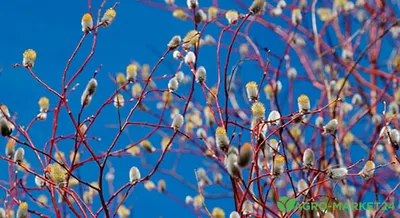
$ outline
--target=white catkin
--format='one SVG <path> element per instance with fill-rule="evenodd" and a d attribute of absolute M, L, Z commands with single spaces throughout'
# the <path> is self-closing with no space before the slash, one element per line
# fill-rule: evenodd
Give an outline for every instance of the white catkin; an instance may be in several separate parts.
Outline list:
<path fill-rule="evenodd" d="M 334 134 L 335 132 L 338 128 L 338 123 L 337 119 L 333 119 L 329 121 L 324 127 L 324 133 L 327 133 Z"/>
<path fill-rule="evenodd" d="M 332 180 L 341 180 L 345 179 L 348 173 L 348 171 L 347 169 L 342 167 L 343 168 L 337 168 L 329 169 L 327 172 L 327 176 Z"/>
<path fill-rule="evenodd" d="M 271 111 L 268 117 L 268 121 L 269 121 L 271 126 L 281 125 L 280 124 L 280 120 L 281 116 L 279 112 L 276 110 L 272 110 L 274 111 Z"/>
<path fill-rule="evenodd" d="M 38 176 L 35 176 L 35 185 L 36 183 L 37 187 L 42 188 L 46 186 L 46 184 L 45 180 L 44 180 Z"/>
<path fill-rule="evenodd" d="M 204 82 L 206 79 L 206 71 L 205 67 L 201 66 L 199 67 L 198 68 L 195 76 L 196 82 L 200 83 L 198 82 Z"/>
<path fill-rule="evenodd" d="M 172 124 L 171 126 L 176 130 L 181 128 L 183 125 L 184 121 L 184 117 L 180 114 L 175 114 L 173 119 Z"/>
<path fill-rule="evenodd" d="M 184 60 L 186 64 L 195 64 L 196 62 L 196 57 L 194 53 L 190 51 L 185 55 L 185 56 Z"/>
<path fill-rule="evenodd" d="M 307 195 L 308 191 L 303 191 L 305 190 L 309 187 L 308 186 L 307 182 L 303 179 L 302 179 L 298 181 L 297 186 L 298 192 L 302 192 L 303 195 Z"/>
<path fill-rule="evenodd" d="M 184 78 L 185 76 L 183 72 L 181 71 L 177 72 L 177 74 L 176 72 L 175 77 L 179 84 L 180 83 L 184 80 Z"/>
<path fill-rule="evenodd" d="M 133 183 L 139 180 L 140 180 L 141 176 L 141 174 L 138 168 L 136 167 L 131 167 L 130 171 L 129 172 L 129 178 L 131 183 Z"/>
<path fill-rule="evenodd" d="M 175 77 L 170 79 L 168 84 L 168 88 L 170 92 L 174 92 L 177 91 L 178 87 L 179 87 L 179 83 L 177 79 Z"/>
<path fill-rule="evenodd" d="M 231 211 L 229 218 L 240 218 L 240 216 L 238 212 L 234 211 L 232 213 Z"/>
<path fill-rule="evenodd" d="M 207 134 L 205 130 L 203 128 L 199 128 L 196 132 L 196 136 L 200 139 L 205 139 L 207 138 Z"/>
<path fill-rule="evenodd" d="M 309 148 L 308 148 L 304 151 L 303 158 L 303 165 L 307 168 L 312 168 L 314 165 L 315 158 L 315 154 L 314 151 Z"/>
<path fill-rule="evenodd" d="M 18 163 L 21 163 L 24 159 L 25 152 L 23 148 L 18 148 L 15 153 L 14 157 L 14 161 Z"/>

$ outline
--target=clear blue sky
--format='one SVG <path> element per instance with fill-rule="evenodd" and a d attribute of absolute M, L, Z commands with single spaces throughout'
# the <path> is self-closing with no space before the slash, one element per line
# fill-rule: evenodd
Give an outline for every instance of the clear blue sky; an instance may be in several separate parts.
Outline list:
<path fill-rule="evenodd" d="M 38 56 L 34 69 L 35 74 L 56 90 L 61 91 L 61 76 L 67 61 L 82 36 L 80 23 L 82 15 L 88 12 L 87 1 L 69 1 L 61 2 L 45 0 L 39 1 L 4 1 L 0 3 L 0 17 L 2 21 L 2 32 L 0 36 L 0 66 L 3 70 L 0 77 L 0 102 L 6 104 L 12 112 L 18 114 L 18 123 L 25 126 L 40 112 L 37 103 L 41 96 L 49 96 L 51 108 L 55 108 L 57 99 L 29 75 L 28 70 L 21 68 L 12 68 L 12 64 L 21 63 L 23 51 L 29 48 L 36 50 Z M 86 84 L 100 64 L 104 65 L 97 77 L 100 85 L 92 103 L 84 112 L 83 117 L 89 117 L 116 89 L 108 75 L 125 71 L 126 66 L 133 60 L 152 66 L 159 60 L 160 56 L 166 49 L 166 45 L 173 35 L 185 35 L 194 25 L 190 22 L 182 22 L 173 18 L 171 12 L 148 6 L 133 0 L 122 0 L 117 9 L 117 17 L 109 28 L 100 28 L 95 54 L 76 81 L 81 84 L 68 100 L 72 106 L 73 114 L 77 114 L 80 107 L 80 96 Z M 147 192 L 140 183 L 134 190 L 124 205 L 132 208 L 132 217 L 195 217 L 192 212 L 157 191 Z M 117 131 L 106 127 L 106 125 L 117 123 L 117 112 L 113 106 L 109 104 L 88 134 L 102 138 L 101 142 L 90 141 L 91 147 L 99 154 L 106 150 L 113 139 Z M 109 160 L 116 170 L 114 188 L 117 189 L 128 181 L 128 171 L 131 166 L 142 166 L 139 157 L 113 157 Z M 251 32 L 260 44 L 269 48 L 274 54 L 282 55 L 285 45 L 283 40 L 279 38 L 270 30 L 258 29 L 259 25 L 254 26 Z M 177 172 L 194 186 L 196 181 L 193 170 L 201 166 L 208 166 L 211 162 L 203 158 L 187 155 L 180 160 Z M 167 190 L 183 202 L 186 195 L 196 196 L 197 192 L 171 177 L 157 172 L 151 180 L 156 182 L 163 177 L 167 182 Z M 35 144 L 40 149 L 50 137 L 53 114 L 49 114 L 48 121 L 35 123 L 30 133 Z M 216 80 L 216 70 L 215 47 L 205 47 L 198 63 L 207 67 L 210 87 Z M 68 74 L 69 78 L 80 66 L 90 51 L 92 37 L 88 37 L 72 63 Z M 254 79 L 258 81 L 262 73 L 254 63 L 244 66 L 241 78 L 243 84 Z M 169 56 L 156 72 L 154 76 L 172 75 L 179 63 Z M 224 208 L 227 216 L 234 207 L 232 198 L 215 200 L 207 199 L 207 206 L 211 209 L 216 206 Z M 98 170 L 94 164 L 86 164 L 80 171 L 82 179 L 91 182 L 98 178 Z M 295 97 L 303 93 L 308 94 L 311 99 L 319 98 L 314 89 L 304 82 L 298 82 L 293 92 Z M 70 120 L 63 109 L 58 134 L 71 134 L 73 130 Z M 129 135 L 135 142 L 149 132 L 150 128 L 129 128 Z M 286 78 L 282 78 L 284 86 L 279 102 L 285 107 L 282 112 L 289 113 L 287 102 L 287 87 Z M 41 172 L 40 166 L 32 152 L 26 149 L 26 157 L 36 172 Z M 161 167 L 169 170 L 178 156 L 174 153 L 168 153 Z M 248 12 L 231 1 L 225 1 L 219 5 L 225 9 L 236 8 L 242 13 Z M 121 149 L 131 142 L 125 133 L 119 140 L 115 149 Z M 57 146 L 68 155 L 73 142 L 64 141 Z M 133 121 L 157 122 L 157 120 L 148 115 L 146 116 L 134 117 Z M 211 193 L 229 193 L 229 190 L 212 186 L 205 191 Z M 217 38 L 221 29 L 211 25 L 206 32 Z M 291 63 L 298 68 L 298 74 L 304 76 L 306 74 L 295 57 Z M 150 165 L 155 163 L 161 153 L 158 152 L 147 156 Z M 366 152 L 352 155 L 352 161 L 366 157 Z M 92 1 L 93 13 L 97 13 L 97 9 L 102 1 Z M 167 88 L 168 79 L 157 82 L 159 88 Z M 152 143 L 160 149 L 160 136 L 155 136 Z M 190 86 L 186 85 L 177 94 L 187 95 Z M 207 7 L 211 5 L 211 0 L 200 0 L 201 6 Z M 129 103 L 122 111 L 122 116 L 126 115 L 133 103 Z M 7 165 L 5 161 L 0 161 L 0 171 L 5 172 Z M 34 176 L 28 175 L 28 184 L 33 186 Z M 287 27 L 285 23 L 274 17 L 272 21 Z M 238 56 L 234 55 L 230 67 L 238 60 Z M 0 204 L 6 193 L 0 190 Z M 104 8 L 111 7 L 114 2 L 109 0 Z M 149 169 L 141 169 L 143 176 L 150 172 Z M 97 198 L 93 208 L 98 208 L 100 204 Z M 364 133 L 362 128 L 354 128 L 356 132 Z M 189 76 L 189 68 L 184 67 L 183 71 Z M 154 109 L 156 103 L 149 102 L 149 107 Z M 36 196 L 46 191 L 35 192 L 31 194 Z M 0 178 L 7 180 L 7 175 L 3 173 Z M 185 1 L 177 1 L 180 5 L 185 6 Z M 0 139 L 1 144 L 6 144 L 6 139 Z M 196 90 L 197 96 L 201 98 L 200 90 Z M 166 129 L 165 133 L 171 135 L 172 131 Z M 389 53 L 389 44 L 384 44 Z M 277 64 L 276 60 L 272 58 L 272 64 Z M 178 149 L 177 141 L 172 144 Z M 224 174 L 225 180 L 229 185 L 226 174 Z M 383 60 L 387 59 L 389 55 L 384 55 Z M 165 117 L 168 122 L 169 111 Z M 230 36 L 225 39 L 229 43 Z M 32 209 L 38 209 L 32 204 Z M 261 98 L 266 101 L 264 94 Z M 19 178 L 24 174 L 18 173 Z M 353 152 L 362 149 L 356 148 Z M 82 156 L 89 157 L 87 153 Z"/>

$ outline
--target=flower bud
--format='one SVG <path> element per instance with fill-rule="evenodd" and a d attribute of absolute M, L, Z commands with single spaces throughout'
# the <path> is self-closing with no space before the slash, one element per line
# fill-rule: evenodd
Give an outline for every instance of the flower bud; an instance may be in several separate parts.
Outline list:
<path fill-rule="evenodd" d="M 258 97 L 258 90 L 257 83 L 253 81 L 246 83 L 246 90 L 249 101 L 257 101 Z"/>
<path fill-rule="evenodd" d="M 230 25 L 232 25 L 236 24 L 239 18 L 239 13 L 237 11 L 233 10 L 230 10 L 226 12 L 225 16 L 228 21 Z"/>
<path fill-rule="evenodd" d="M 234 211 L 233 210 L 230 214 L 229 218 L 240 218 L 240 214 L 238 212 Z"/>
<path fill-rule="evenodd" d="M 188 195 L 185 197 L 185 202 L 186 204 L 190 204 L 193 203 L 193 197 L 192 197 Z"/>
<path fill-rule="evenodd" d="M 11 159 L 12 158 L 13 158 L 15 151 L 15 146 L 16 142 L 13 138 L 9 138 L 9 139 L 5 147 L 6 147 L 5 150 L 6 157 Z"/>
<path fill-rule="evenodd" d="M 260 121 L 264 120 L 265 116 L 265 109 L 264 105 L 260 102 L 257 102 L 253 103 L 253 104 L 251 108 L 252 114 L 254 118 L 255 119 L 259 121 Z"/>
<path fill-rule="evenodd" d="M 33 67 L 36 59 L 37 57 L 37 56 L 36 52 L 32 49 L 27 49 L 23 54 L 23 63 L 22 63 L 24 67 Z"/>
<path fill-rule="evenodd" d="M 188 19 L 189 19 L 190 16 L 185 11 L 181 9 L 177 9 L 173 11 L 173 17 L 174 17 L 180 20 L 184 21 Z"/>
<path fill-rule="evenodd" d="M 212 212 L 212 216 L 215 218 L 225 218 L 225 214 L 224 210 L 218 207 L 214 207 L 216 208 L 213 208 Z"/>
<path fill-rule="evenodd" d="M 82 18 L 81 24 L 82 28 L 82 32 L 86 32 L 84 33 L 90 32 L 93 28 L 93 21 L 92 16 L 88 13 L 87 13 L 83 15 Z"/>
<path fill-rule="evenodd" d="M 194 46 L 196 46 L 200 39 L 200 33 L 196 30 L 190 30 L 183 39 L 183 44 L 182 46 L 186 49 L 190 49 Z"/>
<path fill-rule="evenodd" d="M 129 209 L 124 205 L 120 205 L 117 211 L 118 217 L 121 218 L 126 218 L 130 217 L 131 213 L 130 209 Z"/>
<path fill-rule="evenodd" d="M 150 191 L 156 188 L 155 184 L 153 183 L 155 182 L 153 182 L 149 180 L 145 182 L 144 185 L 145 189 L 149 191 Z"/>
<path fill-rule="evenodd" d="M 206 79 L 206 69 L 202 66 L 198 67 L 198 68 L 196 72 L 195 78 L 197 83 L 204 82 Z"/>
<path fill-rule="evenodd" d="M 129 181 L 132 183 L 136 182 L 141 179 L 141 174 L 138 168 L 136 167 L 131 167 L 129 173 Z"/>
<path fill-rule="evenodd" d="M 253 212 L 253 203 L 249 200 L 245 200 L 243 203 L 242 207 L 242 211 L 243 215 L 247 216 L 248 215 L 252 214 Z"/>
<path fill-rule="evenodd" d="M 199 210 L 202 206 L 204 202 L 204 197 L 200 195 L 198 195 L 194 197 L 193 202 L 193 207 L 197 210 Z"/>
<path fill-rule="evenodd" d="M 177 91 L 178 87 L 179 87 L 179 83 L 175 77 L 174 77 L 170 79 L 168 83 L 168 88 L 170 92 L 174 92 Z"/>
<path fill-rule="evenodd" d="M 399 147 L 400 139 L 400 134 L 398 130 L 396 129 L 391 129 L 390 132 L 390 138 L 388 139 L 388 143 L 390 143 L 391 144 L 392 142 L 397 149 Z"/>
<path fill-rule="evenodd" d="M 117 108 L 123 107 L 125 102 L 124 98 L 122 94 L 117 94 L 114 98 L 114 106 Z"/>
<path fill-rule="evenodd" d="M 206 184 L 206 185 L 211 184 L 211 180 L 210 179 L 207 175 L 207 174 L 204 168 L 198 168 L 197 170 L 197 174 L 200 180 Z"/>
<path fill-rule="evenodd" d="M 131 63 L 133 64 L 129 64 L 126 68 L 126 80 L 131 81 L 136 81 L 137 76 L 138 66 L 137 64 Z"/>
<path fill-rule="evenodd" d="M 329 179 L 337 181 L 337 180 L 341 180 L 345 179 L 348 173 L 348 170 L 346 168 L 342 167 L 341 168 L 337 168 L 329 169 L 328 168 L 327 175 Z"/>
<path fill-rule="evenodd" d="M 319 17 L 320 20 L 324 22 L 325 22 L 331 19 L 332 17 L 332 13 L 330 8 L 318 8 L 316 12 Z"/>
<path fill-rule="evenodd" d="M 219 9 L 213 6 L 212 6 L 208 8 L 208 20 L 210 21 L 217 17 L 218 13 L 219 10 L 217 10 Z"/>
<path fill-rule="evenodd" d="M 280 125 L 281 121 L 280 120 L 281 116 L 279 112 L 276 110 L 272 110 L 274 111 L 271 111 L 268 117 L 268 121 L 271 126 L 275 126 Z"/>
<path fill-rule="evenodd" d="M 323 127 L 324 123 L 324 118 L 322 116 L 318 116 L 315 121 L 315 125 L 318 127 Z"/>
<path fill-rule="evenodd" d="M 196 132 L 196 136 L 200 139 L 205 139 L 207 138 L 207 134 L 205 130 L 203 128 L 199 128 Z"/>
<path fill-rule="evenodd" d="M 302 194 L 303 195 L 307 195 L 308 191 L 304 191 L 308 189 L 308 185 L 306 181 L 303 179 L 302 179 L 298 181 L 297 186 L 298 192 Z"/>
<path fill-rule="evenodd" d="M 302 20 L 302 16 L 301 11 L 299 8 L 296 8 L 292 10 L 292 24 L 296 26 L 300 24 Z"/>
<path fill-rule="evenodd" d="M 168 45 L 167 45 L 170 50 L 174 50 L 179 47 L 179 46 L 181 42 L 181 37 L 179 35 L 175 35 L 175 37 L 174 35 L 170 41 L 169 41 Z"/>
<path fill-rule="evenodd" d="M 46 181 L 39 177 L 40 176 L 35 176 L 35 183 L 37 187 L 42 188 L 46 186 Z"/>
<path fill-rule="evenodd" d="M 362 178 L 366 180 L 370 179 L 374 175 L 375 167 L 375 163 L 372 161 L 370 160 L 366 162 L 363 168 L 359 173 L 359 174 Z"/>
<path fill-rule="evenodd" d="M 204 39 L 207 44 L 210 45 L 216 45 L 217 43 L 217 42 L 214 38 L 214 37 L 209 34 L 208 34 L 206 35 L 205 35 Z"/>
<path fill-rule="evenodd" d="M 346 133 L 343 139 L 343 145 L 345 149 L 349 149 L 349 148 L 354 141 L 354 136 L 351 132 L 347 132 L 349 133 Z"/>
<path fill-rule="evenodd" d="M 254 0 L 252 4 L 250 5 L 249 10 L 252 14 L 257 14 L 261 12 L 262 13 L 265 9 L 266 5 L 266 1 L 264 0 Z"/>
<path fill-rule="evenodd" d="M 173 53 L 173 57 L 175 60 L 179 60 L 182 56 L 180 52 L 181 51 L 175 50 Z"/>
<path fill-rule="evenodd" d="M 155 151 L 155 148 L 154 147 L 149 140 L 144 140 L 140 143 L 143 148 L 147 151 L 151 153 Z"/>
<path fill-rule="evenodd" d="M 302 113 L 308 112 L 310 109 L 310 101 L 308 96 L 304 94 L 303 94 L 299 96 L 297 100 L 298 102 L 299 112 Z"/>
<path fill-rule="evenodd" d="M 23 148 L 18 148 L 15 153 L 14 157 L 14 161 L 18 164 L 22 163 L 22 162 L 24 159 L 25 152 Z"/>
<path fill-rule="evenodd" d="M 277 156 L 276 154 L 273 164 L 273 177 L 277 178 L 278 177 L 282 174 L 284 170 L 285 160 L 284 156 L 278 154 Z"/>
<path fill-rule="evenodd" d="M 86 87 L 85 91 L 87 91 L 89 95 L 93 95 L 95 92 L 97 88 L 98 84 L 96 79 L 94 78 L 92 78 L 88 83 Z"/>
<path fill-rule="evenodd" d="M 205 12 L 203 10 L 199 9 L 196 13 L 195 15 L 195 19 L 194 19 L 196 24 L 199 24 L 206 21 L 207 20 L 207 16 Z"/>
<path fill-rule="evenodd" d="M 295 79 L 297 76 L 297 70 L 295 68 L 291 67 L 291 69 L 290 67 L 287 74 L 289 79 Z"/>
<path fill-rule="evenodd" d="M 352 52 L 347 49 L 343 49 L 342 51 L 342 55 L 341 56 L 344 62 L 351 62 L 353 58 L 353 56 Z"/>
<path fill-rule="evenodd" d="M 176 114 L 173 119 L 172 124 L 171 126 L 175 129 L 173 130 L 177 130 L 180 129 L 183 125 L 184 121 L 184 117 L 180 114 Z"/>
<path fill-rule="evenodd" d="M 373 114 L 371 118 L 372 123 L 376 126 L 379 126 L 382 122 L 382 117 L 378 114 Z"/>
<path fill-rule="evenodd" d="M 28 216 L 28 204 L 25 202 L 21 202 L 18 207 L 17 214 L 16 213 L 16 218 L 27 218 Z"/>
<path fill-rule="evenodd" d="M 229 139 L 227 135 L 226 130 L 225 131 L 224 127 L 217 127 L 216 132 L 216 144 L 219 149 L 224 152 L 228 152 L 227 151 L 229 144 Z"/>
<path fill-rule="evenodd" d="M 104 24 L 102 25 L 106 27 L 110 25 L 111 25 L 111 24 L 115 18 L 116 16 L 116 11 L 112 8 L 108 8 L 110 9 L 107 9 L 101 20 L 101 22 Z"/>
<path fill-rule="evenodd" d="M 231 176 L 235 178 L 241 178 L 241 170 L 237 163 L 238 161 L 238 156 L 236 148 L 231 148 L 233 149 L 229 149 L 229 151 L 225 161 L 225 165 L 227 170 L 230 175 Z"/>
<path fill-rule="evenodd" d="M 185 56 L 184 60 L 187 65 L 192 65 L 196 63 L 196 57 L 194 53 L 190 51 L 185 55 Z"/>
<path fill-rule="evenodd" d="M 83 194 L 83 200 L 85 203 L 90 205 L 93 204 L 93 196 L 89 191 L 85 191 Z"/>
<path fill-rule="evenodd" d="M 124 74 L 122 73 L 118 73 L 116 76 L 115 81 L 117 82 L 120 87 L 124 85 L 125 85 L 125 84 L 126 82 L 126 78 Z M 125 86 L 125 90 L 127 87 Z"/>
<path fill-rule="evenodd" d="M 270 11 L 270 15 L 273 17 L 277 17 L 281 16 L 283 12 L 282 8 L 281 8 L 277 7 L 279 8 L 274 8 Z"/>
<path fill-rule="evenodd" d="M 278 141 L 275 139 L 270 139 L 268 143 L 270 150 L 272 153 L 275 153 L 279 151 L 279 145 L 280 145 Z"/>
<path fill-rule="evenodd" d="M 198 0 L 187 0 L 187 4 L 188 8 L 192 10 L 193 9 L 197 8 L 199 3 L 198 4 Z"/>
<path fill-rule="evenodd" d="M 335 133 L 338 128 L 338 123 L 337 119 L 333 119 L 331 120 L 323 127 L 324 129 L 324 134 L 335 134 Z"/>
<path fill-rule="evenodd" d="M 280 0 L 277 5 L 277 8 L 281 8 L 284 9 L 287 5 L 287 4 L 284 0 Z"/>
<path fill-rule="evenodd" d="M 238 161 L 238 166 L 242 168 L 244 168 L 248 166 L 252 160 L 253 158 L 253 152 L 252 147 L 250 143 L 244 143 L 240 150 Z"/>
<path fill-rule="evenodd" d="M 164 179 L 162 179 L 158 181 L 157 186 L 158 191 L 162 193 L 166 191 L 166 183 Z"/>
<path fill-rule="evenodd" d="M 179 83 L 180 83 L 184 80 L 185 76 L 183 72 L 181 71 L 180 71 L 176 73 L 175 76 L 175 77 L 178 82 Z"/>
<path fill-rule="evenodd" d="M 214 183 L 219 184 L 223 183 L 222 182 L 222 174 L 219 172 L 215 172 L 214 171 L 213 176 Z"/>
<path fill-rule="evenodd" d="M 8 107 L 6 105 L 2 105 L 0 108 L 0 119 L 5 118 L 3 117 L 8 117 L 8 118 L 10 117 L 10 113 Z"/>
<path fill-rule="evenodd" d="M 315 154 L 313 150 L 309 148 L 308 148 L 304 151 L 303 156 L 303 165 L 308 169 L 309 169 L 313 168 L 315 160 Z"/>
<path fill-rule="evenodd" d="M 14 127 L 14 125 L 5 118 L 0 118 L 0 132 L 3 137 L 6 137 L 11 135 L 13 131 Z"/>
<path fill-rule="evenodd" d="M 52 164 L 48 165 L 47 170 L 48 170 L 50 179 L 58 185 L 60 185 L 64 183 L 66 179 L 67 175 L 67 171 L 60 165 L 57 163 Z"/>
<path fill-rule="evenodd" d="M 354 196 L 356 192 L 356 188 L 354 186 L 348 185 L 343 185 L 341 188 L 341 190 L 342 194 L 349 198 L 353 197 Z"/>
<path fill-rule="evenodd" d="M 40 98 L 38 103 L 40 108 L 40 112 L 47 112 L 49 108 L 49 99 L 46 97 L 42 97 Z"/>
<path fill-rule="evenodd" d="M 272 85 L 270 84 L 268 84 L 264 87 L 264 91 L 268 100 L 273 100 L 275 96 L 275 92 L 276 90 L 276 94 L 280 93 L 280 92 L 282 88 L 282 83 L 279 81 L 275 82 L 277 83 L 273 82 Z"/>
<path fill-rule="evenodd" d="M 5 212 L 4 208 L 0 208 L 0 218 L 6 218 L 6 210 Z"/>

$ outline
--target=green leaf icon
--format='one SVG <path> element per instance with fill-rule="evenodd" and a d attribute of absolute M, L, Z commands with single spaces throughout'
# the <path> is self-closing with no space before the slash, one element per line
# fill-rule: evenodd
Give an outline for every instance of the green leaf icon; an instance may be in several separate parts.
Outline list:
<path fill-rule="evenodd" d="M 295 207 L 296 199 L 289 199 L 289 198 L 285 196 L 281 196 L 283 197 L 280 197 L 280 200 L 281 201 L 277 202 L 277 206 L 280 211 L 285 213 L 292 210 Z"/>
<path fill-rule="evenodd" d="M 286 202 L 287 202 L 289 198 L 285 196 L 283 196 L 279 198 L 280 202 L 283 202 L 281 203 L 286 204 Z"/>
<path fill-rule="evenodd" d="M 296 199 L 291 199 L 286 202 L 286 207 L 287 211 L 290 211 L 295 207 Z"/>
<path fill-rule="evenodd" d="M 277 202 L 277 206 L 279 210 L 285 213 L 287 212 L 285 206 L 282 202 Z"/>

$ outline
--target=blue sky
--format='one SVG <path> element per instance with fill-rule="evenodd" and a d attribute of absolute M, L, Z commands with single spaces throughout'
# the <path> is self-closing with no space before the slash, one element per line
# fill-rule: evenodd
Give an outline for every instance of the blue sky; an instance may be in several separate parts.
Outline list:
<path fill-rule="evenodd" d="M 57 91 L 61 91 L 61 76 L 68 59 L 82 36 L 80 23 L 82 15 L 88 12 L 87 2 L 76 0 L 58 4 L 50 0 L 36 1 L 21 0 L 0 2 L 0 17 L 3 21 L 3 29 L 0 38 L 0 66 L 3 70 L 0 77 L 0 102 L 6 104 L 12 112 L 18 115 L 18 123 L 25 126 L 40 112 L 37 103 L 41 96 L 47 96 L 50 100 L 51 109 L 55 107 L 58 99 L 31 77 L 27 69 L 11 67 L 13 63 L 21 63 L 23 51 L 29 48 L 36 50 L 38 57 L 33 69 L 36 75 Z M 137 1 L 122 1 L 117 8 L 117 17 L 109 28 L 100 28 L 95 54 L 76 80 L 80 85 L 69 98 L 73 114 L 77 114 L 80 108 L 81 93 L 96 69 L 102 64 L 100 72 L 97 77 L 99 85 L 93 101 L 85 110 L 83 114 L 84 118 L 91 116 L 97 109 L 111 94 L 116 89 L 109 76 L 123 71 L 132 60 L 153 67 L 167 47 L 168 42 L 173 35 L 184 35 L 194 27 L 190 21 L 184 22 L 174 19 L 170 11 L 148 6 Z M 132 207 L 132 217 L 177 217 L 194 217 L 193 213 L 164 195 L 155 191 L 149 192 L 139 183 L 125 203 L 126 207 Z M 106 127 L 118 122 L 117 110 L 110 104 L 104 110 L 88 134 L 102 138 L 101 142 L 89 141 L 91 146 L 97 154 L 105 152 L 118 130 Z M 274 54 L 282 55 L 286 43 L 272 31 L 255 24 L 250 31 L 251 36 L 262 46 L 268 47 Z M 110 157 L 110 162 L 116 170 L 114 188 L 118 189 L 128 181 L 128 171 L 131 166 L 142 166 L 139 157 Z M 177 173 L 190 183 L 196 185 L 194 169 L 212 164 L 209 160 L 190 155 L 183 155 L 179 162 Z M 166 180 L 168 192 L 183 202 L 186 195 L 194 196 L 198 193 L 170 176 L 157 172 L 151 180 L 155 182 L 162 178 Z M 207 84 L 211 87 L 216 81 L 216 58 L 215 47 L 203 47 L 198 61 L 200 65 L 204 65 L 208 70 Z M 50 138 L 53 114 L 49 114 L 48 121 L 35 123 L 30 132 L 33 141 L 38 148 L 43 148 L 44 143 Z M 135 127 L 129 129 L 129 133 L 121 136 L 114 150 L 123 148 L 128 144 L 138 140 L 152 129 Z M 256 63 L 246 63 L 241 70 L 240 77 L 242 84 L 252 80 L 260 81 L 262 73 Z M 68 78 L 79 68 L 90 51 L 92 40 L 91 36 L 86 39 L 71 65 Z M 296 81 L 293 92 L 294 99 L 302 93 L 309 95 L 315 106 L 320 94 L 310 86 L 308 81 Z M 156 71 L 155 76 L 170 75 L 174 74 L 180 62 L 172 60 L 172 55 L 169 55 Z M 227 215 L 234 209 L 232 198 L 206 199 L 207 206 L 211 209 L 216 206 L 223 208 Z M 95 164 L 87 164 L 79 171 L 83 180 L 91 182 L 98 178 L 98 171 Z M 71 122 L 64 109 L 62 108 L 58 135 L 73 133 Z M 288 84 L 286 77 L 282 77 L 283 89 L 279 101 L 283 108 L 284 114 L 290 113 L 287 102 Z M 160 167 L 169 171 L 178 155 L 173 152 L 169 152 Z M 41 172 L 40 166 L 32 151 L 26 149 L 26 157 L 36 172 Z M 153 123 L 158 121 L 148 114 L 139 113 L 131 120 Z M 355 147 L 351 154 L 352 160 L 357 160 L 366 157 L 367 153 L 359 147 Z M 231 1 L 225 1 L 218 6 L 225 9 L 235 8 L 242 13 L 248 12 Z M 231 193 L 230 189 L 212 186 L 204 190 L 209 193 Z M 217 39 L 221 29 L 211 24 L 204 33 L 213 35 Z M 291 62 L 296 68 L 300 77 L 307 74 L 294 56 Z M 73 141 L 65 141 L 57 145 L 68 155 Z M 151 166 L 159 159 L 160 152 L 145 156 Z M 389 57 L 391 43 L 384 43 L 384 49 L 388 51 L 380 57 L 385 62 Z M 183 85 L 177 93 L 186 97 L 189 92 L 190 85 Z M 357 126 L 352 133 L 360 133 L 360 138 L 367 136 L 362 126 Z M 282 25 L 286 32 L 287 24 L 278 18 L 269 18 L 271 22 Z M 168 79 L 157 81 L 157 86 L 161 89 L 167 89 Z M 158 134 L 150 139 L 158 149 L 161 138 Z M 128 111 L 134 104 L 129 102 L 121 112 L 122 117 L 126 116 Z M 145 100 L 146 104 L 157 113 L 162 113 L 155 108 L 156 102 Z M 185 141 L 174 139 L 173 148 L 184 145 Z M 235 64 L 240 55 L 233 54 L 229 69 Z M 198 86 L 194 98 L 204 99 Z M 102 1 L 92 1 L 94 13 Z M 306 141 L 310 140 L 313 129 L 307 128 Z M 0 169 L 6 170 L 8 164 L 4 161 L 0 161 Z M 211 5 L 211 0 L 200 2 L 201 6 L 207 7 Z M 151 170 L 141 167 L 142 175 L 147 175 Z M 28 184 L 33 185 L 34 176 L 28 175 Z M 267 106 L 267 111 L 271 110 L 263 94 L 261 98 Z M 231 34 L 223 38 L 224 43 L 230 42 Z M 104 8 L 110 8 L 114 2 L 109 0 Z M 186 65 L 182 69 L 188 76 L 190 72 Z M 226 53 L 225 48 L 221 55 L 224 64 Z M 271 64 L 277 66 L 278 61 L 272 57 Z M 6 194 L 0 190 L 0 203 Z M 34 191 L 32 195 L 36 196 L 46 191 Z M 249 106 L 248 102 L 240 101 L 244 108 Z M 97 198 L 93 207 L 98 208 L 100 204 Z M 318 140 L 310 145 L 318 149 Z M 172 130 L 164 130 L 165 134 L 172 135 Z M 7 180 L 7 174 L 2 174 L 0 178 Z M 310 17 L 306 16 L 307 23 L 310 28 Z M 164 117 L 169 122 L 169 110 Z M 6 144 L 6 139 L 0 139 L 1 144 Z M 185 7 L 185 2 L 181 0 L 179 4 Z M 366 125 L 367 130 L 371 131 L 371 125 Z M 183 109 L 183 101 L 177 104 Z M 32 209 L 43 210 L 32 205 Z M 87 151 L 81 156 L 88 157 Z M 225 181 L 230 184 L 225 173 Z M 249 135 L 243 138 L 248 141 Z M 291 50 L 290 55 L 296 54 Z M 161 5 L 163 0 L 158 0 Z"/>

